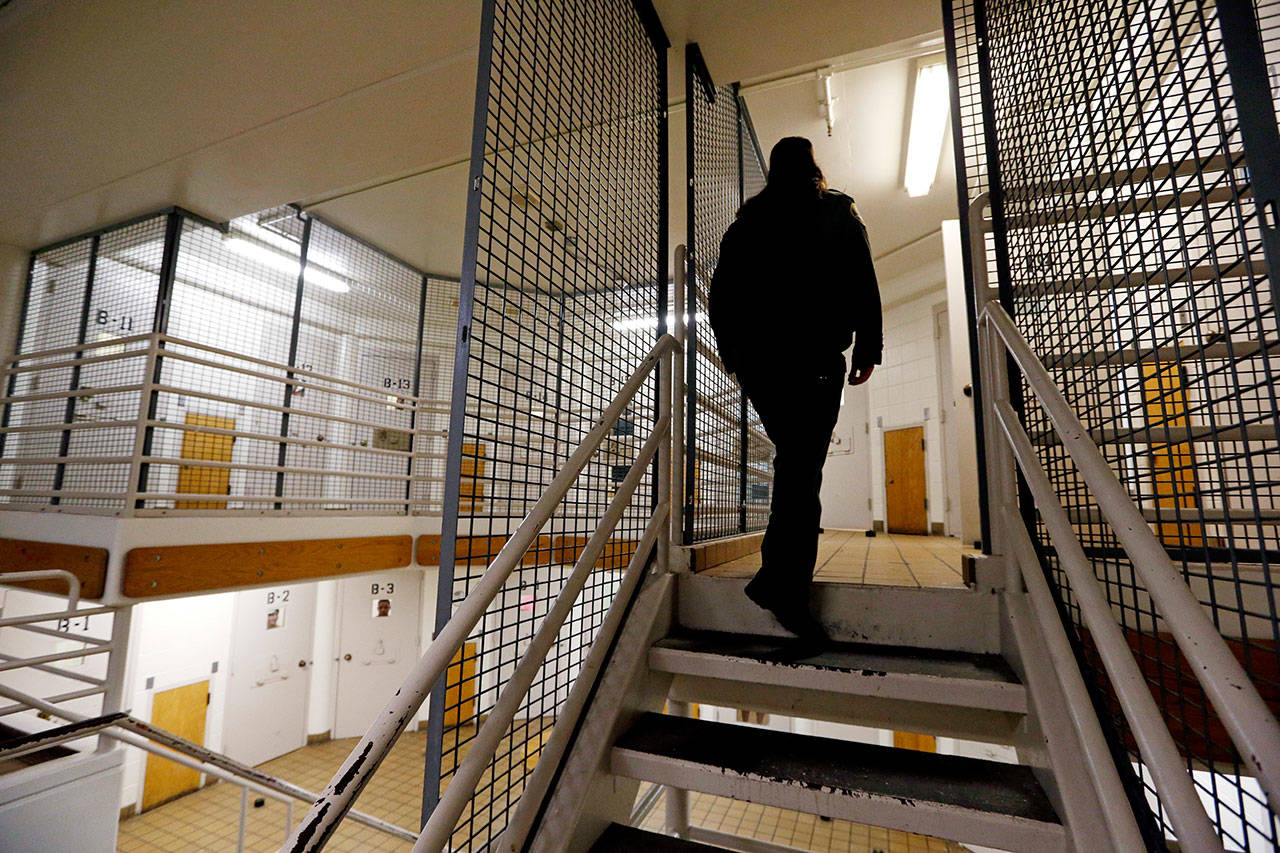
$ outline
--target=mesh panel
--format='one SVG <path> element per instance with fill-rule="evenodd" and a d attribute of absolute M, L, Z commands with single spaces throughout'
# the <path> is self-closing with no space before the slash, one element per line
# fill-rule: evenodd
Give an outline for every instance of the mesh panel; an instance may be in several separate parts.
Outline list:
<path fill-rule="evenodd" d="M 763 528 L 767 522 L 771 482 L 772 447 L 757 416 L 732 377 L 726 374 L 717 355 L 714 336 L 706 319 L 710 284 L 718 259 L 720 242 L 746 196 L 762 190 L 766 172 L 746 106 L 733 85 L 715 86 L 696 45 L 689 45 L 686 54 L 689 266 L 688 384 L 687 475 L 686 539 L 700 541 Z"/>
<path fill-rule="evenodd" d="M 465 359 L 454 393 L 456 494 L 447 499 L 440 601 L 460 601 L 652 347 L 665 284 L 665 55 L 646 32 L 644 3 L 495 1 L 480 53 L 482 88 L 468 238 L 476 263 L 464 272 L 462 325 Z M 651 429 L 655 400 L 648 385 L 570 490 L 528 555 L 477 627 L 433 702 L 431 760 L 440 755 L 444 769 L 454 767 L 494 702 Z M 453 849 L 482 850 L 502 831 L 612 599 L 653 505 L 652 475 L 646 475 L 598 567 L 591 575 L 454 834 Z M 447 532 L 458 533 L 452 555 Z"/>
<path fill-rule="evenodd" d="M 431 277 L 289 205 L 248 215 L 219 226 L 177 210 L 34 253 L 19 353 L 43 353 L 20 364 L 53 366 L 13 373 L 3 432 L 3 495 L 9 503 L 58 505 L 63 510 L 153 514 L 357 512 L 439 514 L 450 385 L 439 366 L 452 356 L 457 300 L 457 282 Z M 148 374 L 145 334 L 165 333 L 153 376 Z M 132 455 L 142 436 L 137 502 L 130 501 Z M 298 283 L 305 243 L 308 260 L 300 294 Z M 165 276 L 173 276 L 167 299 L 158 297 Z M 153 377 L 157 388 L 143 398 L 141 384 Z"/>
<path fill-rule="evenodd" d="M 992 208 L 1004 249 L 989 241 L 990 269 L 999 276 L 1003 301 L 1216 625 L 1272 709 L 1280 709 L 1280 635 L 1276 615 L 1276 526 L 1280 521 L 1280 437 L 1274 381 L 1279 355 L 1274 304 L 1221 34 L 1214 14 L 1196 3 L 1030 4 L 993 0 L 977 10 L 969 3 L 951 3 L 964 154 L 963 186 L 970 202 L 987 185 L 989 130 L 999 151 Z M 1022 420 L 1058 493 L 1228 849 L 1273 850 L 1278 828 L 1255 780 L 1242 776 L 1241 760 L 1138 577 L 1028 389 L 1023 388 Z M 1111 732 L 1169 833 L 1169 824 L 1102 669 L 1044 528 L 1033 514 L 1029 523 Z M 979 39 L 984 21 L 990 87 L 982 84 Z M 1258 15 L 1271 21 L 1270 3 Z"/>

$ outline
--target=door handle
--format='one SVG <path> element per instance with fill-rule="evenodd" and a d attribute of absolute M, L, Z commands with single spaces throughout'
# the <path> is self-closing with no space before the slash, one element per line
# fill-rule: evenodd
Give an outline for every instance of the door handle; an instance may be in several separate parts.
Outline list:
<path fill-rule="evenodd" d="M 353 656 L 349 653 L 345 653 L 343 657 L 344 661 L 351 661 L 352 657 Z"/>
<path fill-rule="evenodd" d="M 887 484 L 894 484 L 894 479 L 888 479 L 887 482 Z"/>
<path fill-rule="evenodd" d="M 298 663 L 298 667 L 301 668 L 305 668 L 307 664 L 305 660 L 299 660 Z"/>

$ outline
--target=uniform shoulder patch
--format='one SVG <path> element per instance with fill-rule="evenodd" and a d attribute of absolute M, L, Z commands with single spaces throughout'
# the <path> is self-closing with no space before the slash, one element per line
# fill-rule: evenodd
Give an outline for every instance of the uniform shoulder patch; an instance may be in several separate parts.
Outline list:
<path fill-rule="evenodd" d="M 865 220 L 862 218 L 854 200 L 850 199 L 850 211 L 854 218 L 865 228 L 866 226 Z"/>

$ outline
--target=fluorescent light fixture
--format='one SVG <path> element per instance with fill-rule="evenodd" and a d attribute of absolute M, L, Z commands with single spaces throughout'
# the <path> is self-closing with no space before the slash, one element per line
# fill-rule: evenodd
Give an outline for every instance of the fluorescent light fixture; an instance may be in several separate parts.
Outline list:
<path fill-rule="evenodd" d="M 287 274 L 296 276 L 299 268 L 299 259 L 285 255 L 267 246 L 238 237 L 230 237 L 224 243 L 241 255 Z M 351 287 L 347 282 L 308 263 L 305 273 L 305 282 L 337 293 L 348 293 Z"/>
<path fill-rule="evenodd" d="M 936 63 L 919 66 L 914 91 L 904 182 L 908 197 L 925 196 L 930 190 L 938 170 L 949 110 L 948 76 L 945 64 Z"/>
<path fill-rule="evenodd" d="M 624 332 L 629 331 L 656 330 L 658 326 L 658 317 L 646 317 L 644 318 L 630 318 L 612 321 L 612 326 L 615 330 Z M 667 326 L 668 330 L 673 328 L 675 321 L 675 314 L 672 312 L 667 315 Z M 696 316 L 697 323 L 703 323 L 707 321 L 707 314 L 699 312 Z M 685 313 L 685 323 L 688 324 L 690 317 Z"/>

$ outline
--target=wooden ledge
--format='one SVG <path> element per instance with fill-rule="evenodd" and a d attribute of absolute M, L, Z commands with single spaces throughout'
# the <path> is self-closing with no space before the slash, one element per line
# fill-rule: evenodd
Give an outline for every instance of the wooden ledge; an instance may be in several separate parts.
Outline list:
<path fill-rule="evenodd" d="M 0 584 L 4 573 L 60 569 L 71 572 L 81 582 L 81 598 L 93 600 L 103 598 L 109 553 L 108 549 L 31 540 L 0 538 Z M 36 591 L 66 595 L 66 584 L 58 580 L 20 582 L 12 585 Z"/>
<path fill-rule="evenodd" d="M 143 598 L 225 590 L 261 585 L 316 580 L 323 578 L 405 567 L 412 563 L 412 536 L 394 536 L 328 539 L 288 540 L 135 548 L 126 553 L 122 593 L 128 597 Z"/>
<path fill-rule="evenodd" d="M 691 571 L 697 573 L 751 554 L 759 552 L 763 538 L 763 532 L 756 532 L 719 539 L 689 546 Z"/>

